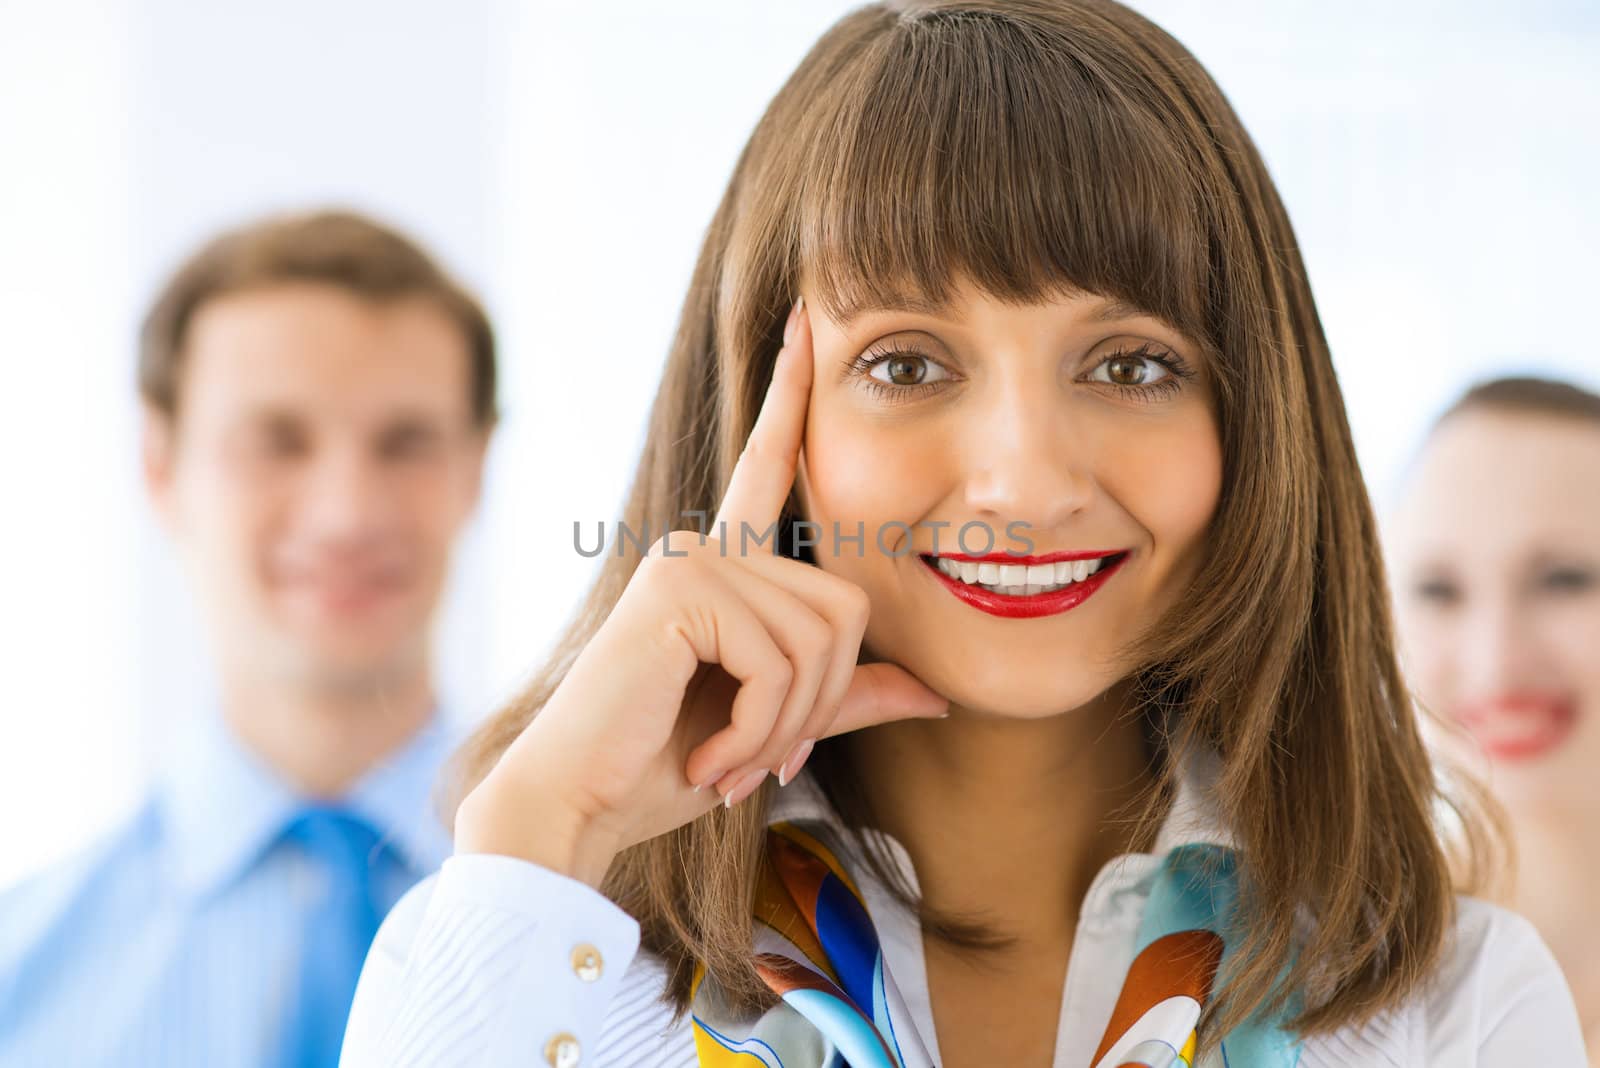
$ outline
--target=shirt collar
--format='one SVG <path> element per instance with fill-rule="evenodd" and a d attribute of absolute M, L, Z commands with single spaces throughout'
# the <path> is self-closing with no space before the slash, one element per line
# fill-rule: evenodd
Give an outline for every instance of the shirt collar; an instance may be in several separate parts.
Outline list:
<path fill-rule="evenodd" d="M 1221 815 L 1215 789 L 1221 770 L 1221 756 L 1211 749 L 1198 747 L 1183 757 L 1177 768 L 1176 787 L 1173 802 L 1160 827 L 1150 855 L 1162 856 L 1181 845 L 1201 843 L 1233 848 L 1236 841 Z"/>
<path fill-rule="evenodd" d="M 162 775 L 157 796 L 172 875 L 179 889 L 196 899 L 220 890 L 258 861 L 290 819 L 308 801 L 236 737 L 219 716 L 206 716 L 188 732 Z M 340 801 L 372 825 L 418 878 L 437 868 L 451 852 L 450 836 L 433 808 L 433 789 L 440 766 L 459 738 L 456 728 L 438 712 L 400 749 L 367 771 Z"/>

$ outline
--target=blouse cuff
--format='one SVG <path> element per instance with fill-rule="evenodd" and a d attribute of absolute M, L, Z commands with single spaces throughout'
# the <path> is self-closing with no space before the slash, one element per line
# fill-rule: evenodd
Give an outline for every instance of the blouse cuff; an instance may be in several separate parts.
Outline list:
<path fill-rule="evenodd" d="M 593 1063 L 606 1012 L 639 945 L 639 924 L 633 917 L 587 884 L 520 859 L 492 854 L 457 854 L 444 862 L 429 902 L 407 970 L 428 980 L 404 984 L 417 999 L 399 1018 L 417 1021 L 416 1013 L 435 1016 L 424 1029 L 432 1046 L 452 1032 L 483 1051 L 485 1063 L 547 1065 L 572 1068 Z M 477 1029 L 477 1042 L 467 1036 Z"/>

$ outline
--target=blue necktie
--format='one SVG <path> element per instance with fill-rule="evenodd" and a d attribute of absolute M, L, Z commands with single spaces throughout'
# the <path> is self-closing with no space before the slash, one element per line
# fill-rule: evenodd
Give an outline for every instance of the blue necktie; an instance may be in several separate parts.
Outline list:
<path fill-rule="evenodd" d="M 321 896 L 313 899 L 303 927 L 300 960 L 294 988 L 289 993 L 289 1014 L 278 1037 L 281 1052 L 275 1063 L 280 1068 L 335 1068 L 359 973 L 382 917 L 373 892 L 374 877 L 385 858 L 380 837 L 369 824 L 345 811 L 334 807 L 311 806 L 301 811 L 284 830 L 285 843 L 303 853 L 319 876 Z"/>

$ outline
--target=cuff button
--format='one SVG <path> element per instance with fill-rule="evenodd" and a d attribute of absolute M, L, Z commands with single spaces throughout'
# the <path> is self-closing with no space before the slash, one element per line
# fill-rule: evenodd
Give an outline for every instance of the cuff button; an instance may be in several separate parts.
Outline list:
<path fill-rule="evenodd" d="M 575 975 L 584 982 L 595 982 L 601 977 L 603 966 L 602 956 L 595 946 L 583 942 L 572 949 L 571 963 Z"/>
<path fill-rule="evenodd" d="M 576 1038 L 568 1033 L 560 1033 L 551 1037 L 545 1047 L 544 1054 L 546 1062 L 554 1068 L 576 1068 L 580 1063 L 580 1047 Z"/>

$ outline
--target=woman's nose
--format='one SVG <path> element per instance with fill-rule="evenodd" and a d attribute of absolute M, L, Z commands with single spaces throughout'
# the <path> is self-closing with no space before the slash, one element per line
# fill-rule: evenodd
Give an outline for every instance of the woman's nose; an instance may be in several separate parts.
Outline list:
<path fill-rule="evenodd" d="M 1485 599 L 1475 606 L 1460 633 L 1462 646 L 1459 652 L 1463 672 L 1471 692 L 1485 695 L 1511 692 L 1534 684 L 1527 640 L 1528 629 L 1519 618 L 1515 604 L 1501 599 Z"/>
<path fill-rule="evenodd" d="M 1092 472 L 1095 443 L 1087 426 L 1076 426 L 1057 395 L 1028 395 L 1020 388 L 1000 397 L 965 422 L 959 450 L 965 488 L 965 504 L 978 515 L 1004 523 L 1022 522 L 1041 530 L 1059 526 L 1084 509 L 1092 499 L 1094 484 Z"/>

